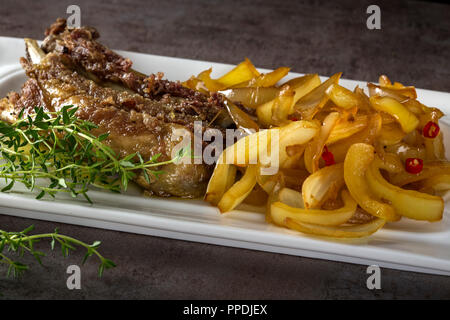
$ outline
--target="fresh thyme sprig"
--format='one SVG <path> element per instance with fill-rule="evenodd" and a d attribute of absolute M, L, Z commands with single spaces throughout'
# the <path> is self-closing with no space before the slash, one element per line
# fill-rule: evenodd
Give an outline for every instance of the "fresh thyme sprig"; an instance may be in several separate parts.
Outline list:
<path fill-rule="evenodd" d="M 190 154 L 190 147 L 181 149 L 172 160 L 158 162 L 159 153 L 146 162 L 139 153 L 134 153 L 121 158 L 104 142 L 108 137 L 107 133 L 95 137 L 90 131 L 98 126 L 90 122 L 79 119 L 76 115 L 77 107 L 66 106 L 57 112 L 46 112 L 41 108 L 36 108 L 35 113 L 23 117 L 23 111 L 19 114 L 17 122 L 11 123 L 0 121 L 0 178 L 4 178 L 7 184 L 1 191 L 6 192 L 11 190 L 16 183 L 20 183 L 33 192 L 37 188 L 40 192 L 35 198 L 39 199 L 47 194 L 53 197 L 59 192 L 67 192 L 76 197 L 81 194 L 92 204 L 87 192 L 91 186 L 115 192 L 127 189 L 129 182 L 141 172 L 147 182 L 151 183 L 150 176 L 157 178 L 162 172 L 157 167 L 177 161 Z M 75 246 L 84 247 L 87 251 L 82 263 L 94 254 L 100 259 L 99 276 L 103 274 L 103 270 L 116 266 L 112 261 L 103 257 L 97 250 L 101 242 L 97 241 L 90 245 L 74 238 L 60 234 L 57 229 L 52 233 L 30 235 L 29 232 L 33 230 L 32 226 L 20 232 L 9 232 L 0 230 L 0 263 L 8 265 L 8 275 L 18 276 L 28 268 L 28 266 L 7 256 L 4 252 L 16 252 L 21 256 L 28 251 L 41 265 L 41 258 L 46 254 L 35 249 L 34 244 L 42 239 L 51 239 L 51 248 L 54 249 L 56 243 L 60 244 L 63 256 L 67 256 L 70 250 L 75 250 Z"/>
<path fill-rule="evenodd" d="M 149 161 L 144 161 L 140 153 L 134 153 L 121 158 L 104 142 L 108 137 L 108 132 L 97 137 L 89 132 L 98 126 L 88 121 L 82 120 L 75 115 L 77 108 L 72 106 L 66 106 L 57 112 L 46 112 L 41 108 L 35 108 L 35 114 L 24 117 L 22 111 L 15 123 L 0 122 L 0 178 L 5 178 L 7 185 L 0 191 L 5 192 L 11 190 L 16 183 L 22 183 L 29 190 L 39 189 L 40 191 L 36 198 L 40 199 L 47 194 L 54 198 L 57 192 L 68 192 L 74 197 L 81 194 L 92 204 L 87 192 L 91 186 L 115 192 L 127 189 L 129 181 L 133 179 L 141 172 L 149 184 L 151 176 L 156 178 L 163 172 L 151 169 L 159 166 L 175 162 L 186 155 L 188 151 L 184 149 L 180 150 L 175 158 L 167 161 L 157 162 L 160 154 L 154 155 Z M 42 180 L 47 181 L 47 185 L 42 185 Z"/>
<path fill-rule="evenodd" d="M 69 254 L 70 250 L 76 250 L 76 246 L 84 247 L 87 251 L 81 263 L 84 264 L 90 256 L 95 255 L 99 258 L 100 262 L 98 270 L 98 274 L 101 278 L 105 269 L 108 269 L 116 266 L 112 261 L 102 256 L 98 251 L 100 245 L 100 241 L 96 241 L 90 245 L 74 238 L 60 234 L 57 229 L 52 233 L 29 235 L 29 232 L 33 230 L 35 226 L 31 226 L 20 232 L 7 232 L 0 229 L 0 263 L 8 265 L 7 276 L 19 277 L 23 272 L 29 269 L 28 266 L 7 256 L 4 251 L 17 253 L 21 257 L 27 252 L 32 255 L 42 265 L 41 257 L 45 257 L 45 253 L 39 251 L 34 248 L 34 244 L 45 238 L 51 239 L 51 249 L 54 250 L 56 242 L 60 244 L 63 256 L 65 257 Z"/>

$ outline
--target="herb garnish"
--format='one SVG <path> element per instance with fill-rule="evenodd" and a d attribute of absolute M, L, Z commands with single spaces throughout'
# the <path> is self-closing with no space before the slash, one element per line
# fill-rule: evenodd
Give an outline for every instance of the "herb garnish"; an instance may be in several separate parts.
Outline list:
<path fill-rule="evenodd" d="M 9 252 L 17 252 L 21 258 L 25 252 L 27 252 L 33 255 L 36 260 L 42 265 L 41 257 L 46 255 L 42 252 L 34 249 L 34 244 L 44 238 L 48 238 L 51 239 L 51 249 L 53 250 L 57 241 L 61 246 L 62 253 L 65 258 L 69 254 L 70 250 L 76 250 L 75 245 L 83 247 L 87 250 L 82 262 L 83 265 L 90 256 L 95 255 L 100 259 L 100 263 L 98 271 L 98 275 L 101 277 L 105 269 L 108 269 L 116 266 L 112 261 L 103 257 L 97 250 L 101 243 L 97 241 L 90 245 L 81 241 L 65 235 L 59 234 L 57 229 L 52 233 L 29 235 L 27 234 L 35 228 L 31 226 L 20 232 L 7 232 L 0 229 L 0 263 L 8 265 L 7 275 L 17 277 L 21 275 L 24 271 L 28 270 L 28 266 L 18 261 L 13 260 L 3 253 L 5 250 Z"/>
<path fill-rule="evenodd" d="M 34 114 L 23 117 L 23 110 L 19 116 L 19 120 L 11 124 L 0 120 L 0 178 L 5 178 L 7 185 L 0 191 L 5 192 L 11 190 L 15 183 L 22 183 L 28 189 L 32 191 L 36 189 L 41 190 L 36 198 L 40 199 L 47 194 L 54 198 L 57 192 L 68 192 L 74 197 L 81 194 L 92 204 L 87 192 L 91 186 L 115 192 L 127 189 L 129 181 L 134 179 L 140 171 L 149 184 L 150 176 L 157 177 L 163 172 L 151 168 L 175 162 L 186 155 L 188 148 L 180 149 L 176 157 L 170 160 L 162 162 L 156 162 L 161 154 L 157 154 L 145 162 L 139 153 L 133 153 L 121 158 L 107 145 L 103 141 L 108 138 L 108 132 L 97 137 L 89 132 L 97 127 L 94 123 L 79 119 L 75 114 L 78 108 L 71 106 L 65 106 L 57 112 L 44 112 L 43 108 L 36 108 Z M 42 186 L 42 180 L 47 181 L 47 185 Z"/>
<path fill-rule="evenodd" d="M 35 113 L 23 117 L 23 109 L 15 123 L 0 121 L 0 178 L 4 178 L 7 184 L 0 192 L 10 191 L 16 183 L 21 183 L 31 191 L 36 189 L 40 191 L 36 198 L 40 199 L 47 194 L 54 198 L 58 192 L 67 192 L 76 197 L 81 194 L 92 204 L 87 192 L 91 186 L 115 192 L 127 189 L 129 183 L 140 171 L 149 184 L 151 176 L 156 178 L 164 172 L 155 169 L 159 166 L 176 162 L 190 153 L 190 148 L 182 148 L 173 159 L 158 163 L 159 153 L 146 162 L 139 153 L 134 153 L 121 158 L 104 142 L 108 137 L 107 133 L 95 137 L 90 131 L 98 127 L 93 123 L 80 119 L 75 115 L 77 108 L 70 105 L 62 108 L 56 112 L 44 112 L 44 108 L 35 108 Z M 97 250 L 101 242 L 97 241 L 90 245 L 71 237 L 59 234 L 57 229 L 52 233 L 29 235 L 32 226 L 20 232 L 7 232 L 0 229 L 0 263 L 8 264 L 8 275 L 18 276 L 29 267 L 8 257 L 3 251 L 19 253 L 21 257 L 26 251 L 33 255 L 39 263 L 45 254 L 34 249 L 33 244 L 44 238 L 50 238 L 52 251 L 56 243 L 60 243 L 63 256 L 67 256 L 70 250 L 75 250 L 75 245 L 83 247 L 87 250 L 83 263 L 94 254 L 100 259 L 99 276 L 103 274 L 103 270 L 116 266 L 111 260 L 104 258 Z"/>

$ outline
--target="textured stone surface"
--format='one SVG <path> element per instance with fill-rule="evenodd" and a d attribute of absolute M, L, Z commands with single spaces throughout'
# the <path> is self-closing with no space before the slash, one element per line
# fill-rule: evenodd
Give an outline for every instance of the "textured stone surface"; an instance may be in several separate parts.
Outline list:
<path fill-rule="evenodd" d="M 372 1 L 249 1 L 244 4 L 240 1 L 141 1 L 132 0 L 110 1 L 77 1 L 82 13 L 82 22 L 99 28 L 104 43 L 113 48 L 156 54 L 237 64 L 246 55 L 259 67 L 272 68 L 282 65 L 290 66 L 297 72 L 316 72 L 324 76 L 343 70 L 345 78 L 375 81 L 380 73 L 386 73 L 394 80 L 433 90 L 450 91 L 450 7 L 444 4 L 407 1 L 376 1 L 382 11 L 382 29 L 371 31 L 366 28 L 366 8 Z M 66 266 L 80 262 L 84 253 L 80 250 L 63 260 L 58 251 L 50 252 L 48 242 L 39 246 L 49 255 L 44 261 L 44 266 L 33 264 L 32 269 L 20 280 L 0 279 L 1 298 L 112 298 L 116 299 L 143 298 L 233 298 L 338 299 L 357 298 L 450 298 L 450 278 L 382 269 L 382 290 L 370 291 L 366 289 L 366 267 L 362 266 L 216 246 L 17 218 L 1 215 L 0 229 L 19 230 L 31 224 L 36 224 L 36 232 L 49 232 L 57 226 L 65 233 L 87 241 L 102 240 L 102 253 L 119 264 L 117 268 L 107 271 L 103 279 L 97 279 L 95 259 L 90 260 L 82 269 L 82 290 L 70 291 L 66 288 Z M 66 7 L 73 1 L 45 1 L 1 0 L 0 36 L 42 38 L 43 31 L 57 16 L 65 16 Z M 25 257 L 24 262 L 33 263 L 31 259 Z"/>

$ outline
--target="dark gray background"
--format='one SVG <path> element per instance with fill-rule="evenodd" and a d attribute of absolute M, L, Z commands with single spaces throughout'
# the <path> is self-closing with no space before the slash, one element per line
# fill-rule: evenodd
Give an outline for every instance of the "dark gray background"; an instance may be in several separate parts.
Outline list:
<path fill-rule="evenodd" d="M 0 0 L 0 36 L 43 38 L 43 30 L 59 16 L 66 16 L 65 12 L 68 4 L 79 4 L 82 12 L 82 23 L 96 26 L 102 35 L 102 42 L 113 48 L 162 55 L 229 63 L 237 63 L 247 56 L 259 67 L 270 68 L 287 65 L 297 72 L 329 75 L 342 70 L 345 78 L 372 81 L 376 81 L 380 73 L 388 74 L 394 80 L 433 90 L 450 91 L 450 7 L 444 4 L 409 1 L 224 1 L 138 1 L 134 0 L 110 1 L 46 1 Z M 37 232 L 50 232 L 57 226 L 62 232 L 89 242 L 102 240 L 101 252 L 119 264 L 117 268 L 107 271 L 103 279 L 96 277 L 96 262 L 94 258 L 82 268 L 82 290 L 70 291 L 66 288 L 66 266 L 79 263 L 84 253 L 80 250 L 63 260 L 59 251 L 50 252 L 48 242 L 39 246 L 50 256 L 44 259 L 44 266 L 36 265 L 29 257 L 22 260 L 33 265 L 31 269 L 21 280 L 11 280 L 0 274 L 0 291 L 4 298 L 68 298 L 233 299 L 310 299 L 385 298 L 389 299 L 410 298 L 450 298 L 450 278 L 382 269 L 382 290 L 370 291 L 366 288 L 366 266 L 362 266 L 202 244 L 10 217 L 3 214 L 0 218 L 0 228 L 13 231 L 35 224 Z M 366 25 L 366 9 L 369 4 L 378 4 L 381 8 L 381 30 L 367 30 Z"/>

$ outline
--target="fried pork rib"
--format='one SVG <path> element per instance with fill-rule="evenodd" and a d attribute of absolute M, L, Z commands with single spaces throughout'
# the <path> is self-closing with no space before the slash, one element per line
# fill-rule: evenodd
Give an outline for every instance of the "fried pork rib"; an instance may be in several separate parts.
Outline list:
<path fill-rule="evenodd" d="M 221 113 L 225 114 L 220 98 L 208 97 L 196 92 L 185 90 L 177 83 L 150 77 L 146 77 L 130 69 L 132 63 L 94 41 L 99 35 L 91 28 L 82 28 L 69 31 L 61 19 L 59 26 L 53 25 L 44 44 L 47 52 L 42 51 L 34 40 L 27 40 L 27 59 L 21 58 L 21 64 L 29 78 L 23 86 L 20 94 L 13 92 L 0 101 L 0 118 L 5 121 L 14 121 L 23 108 L 26 113 L 33 113 L 36 106 L 40 106 L 49 111 L 56 111 L 66 105 L 74 105 L 78 107 L 77 116 L 82 119 L 91 121 L 99 126 L 92 132 L 97 135 L 108 132 L 109 136 L 106 143 L 122 156 L 138 152 L 146 159 L 156 154 L 161 154 L 160 161 L 171 159 L 173 150 L 181 142 L 180 132 L 187 133 L 193 140 L 193 121 L 202 121 L 203 129 L 212 126 L 223 130 L 223 125 L 213 125 Z M 191 198 L 199 197 L 203 195 L 213 168 L 205 164 L 170 164 L 158 168 L 165 172 L 149 184 L 140 175 L 136 182 L 152 193 L 161 196 L 173 196 Z M 69 42 L 63 42 L 70 49 L 57 50 L 58 42 L 62 38 L 70 38 L 75 42 L 69 46 Z M 113 88 L 104 84 L 107 80 L 121 85 Z M 131 75 L 139 76 L 140 81 L 129 82 Z M 85 38 L 73 36 L 78 33 L 89 34 Z M 132 87 L 133 83 L 139 83 L 139 87 Z M 159 82 L 159 89 L 153 86 Z"/>

